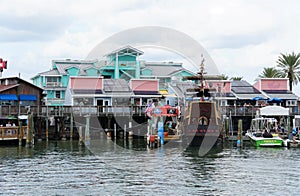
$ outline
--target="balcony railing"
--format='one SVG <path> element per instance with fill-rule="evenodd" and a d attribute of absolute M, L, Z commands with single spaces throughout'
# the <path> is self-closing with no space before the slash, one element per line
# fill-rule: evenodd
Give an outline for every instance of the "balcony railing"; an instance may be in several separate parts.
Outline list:
<path fill-rule="evenodd" d="M 46 87 L 62 87 L 62 82 L 46 82 Z"/>
<path fill-rule="evenodd" d="M 119 61 L 119 66 L 122 67 L 122 66 L 127 67 L 125 66 L 130 67 L 135 67 L 136 66 L 136 62 L 134 61 Z M 110 62 L 112 63 L 105 64 L 105 66 L 113 66 L 116 64 L 114 62 Z"/>
<path fill-rule="evenodd" d="M 48 98 L 47 97 L 46 104 L 47 105 L 63 105 L 65 101 L 65 99 L 53 98 L 54 99 Z"/>

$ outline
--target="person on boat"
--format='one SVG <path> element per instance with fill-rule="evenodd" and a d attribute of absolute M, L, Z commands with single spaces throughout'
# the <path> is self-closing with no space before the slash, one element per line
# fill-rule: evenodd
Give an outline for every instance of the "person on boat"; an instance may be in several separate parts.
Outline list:
<path fill-rule="evenodd" d="M 274 136 L 267 130 L 269 129 L 265 129 L 264 134 L 263 132 L 263 137 L 266 138 L 271 138 Z"/>
<path fill-rule="evenodd" d="M 6 127 L 11 127 L 12 126 L 10 121 L 8 121 L 8 124 L 7 122 Z"/>
<path fill-rule="evenodd" d="M 292 134 L 293 136 L 293 140 L 294 142 L 297 138 L 298 140 L 297 136 L 298 138 L 298 132 L 297 128 L 293 128 Z"/>

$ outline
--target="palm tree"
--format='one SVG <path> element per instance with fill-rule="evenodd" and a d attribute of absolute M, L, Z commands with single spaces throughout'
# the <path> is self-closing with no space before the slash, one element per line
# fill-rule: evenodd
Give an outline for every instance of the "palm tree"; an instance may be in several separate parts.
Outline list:
<path fill-rule="evenodd" d="M 289 83 L 290 91 L 292 91 L 292 88 L 293 84 L 297 84 L 300 80 L 300 53 L 296 54 L 293 51 L 292 54 L 285 54 L 281 53 L 281 57 L 280 55 L 277 61 L 277 66 L 281 69 L 282 75 L 283 77 L 287 77 L 289 79 Z"/>
<path fill-rule="evenodd" d="M 243 77 L 235 76 L 236 77 L 231 77 L 230 80 L 239 81 L 243 79 Z"/>
<path fill-rule="evenodd" d="M 221 80 L 228 80 L 229 78 L 227 75 L 223 74 L 221 74 Z"/>
<path fill-rule="evenodd" d="M 273 67 L 267 67 L 269 68 L 264 68 L 262 73 L 257 77 L 261 78 L 278 78 L 282 76 L 281 72 L 275 68 Z"/>

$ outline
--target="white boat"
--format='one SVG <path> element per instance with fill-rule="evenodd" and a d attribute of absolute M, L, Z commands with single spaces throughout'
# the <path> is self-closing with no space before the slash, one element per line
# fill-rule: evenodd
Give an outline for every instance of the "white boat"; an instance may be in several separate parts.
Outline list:
<path fill-rule="evenodd" d="M 248 136 L 250 141 L 254 146 L 259 147 L 279 147 L 283 146 L 283 140 L 282 138 L 278 136 L 278 131 L 277 120 L 274 118 L 270 118 L 258 117 L 260 118 L 256 118 L 252 119 L 250 129 L 247 131 L 246 136 Z"/>

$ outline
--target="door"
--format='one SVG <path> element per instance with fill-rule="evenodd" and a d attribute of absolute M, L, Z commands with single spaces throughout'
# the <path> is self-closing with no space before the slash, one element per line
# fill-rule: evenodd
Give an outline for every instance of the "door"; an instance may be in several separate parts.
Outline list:
<path fill-rule="evenodd" d="M 98 99 L 97 101 L 97 105 L 98 111 L 99 113 L 103 113 L 103 99 Z"/>

